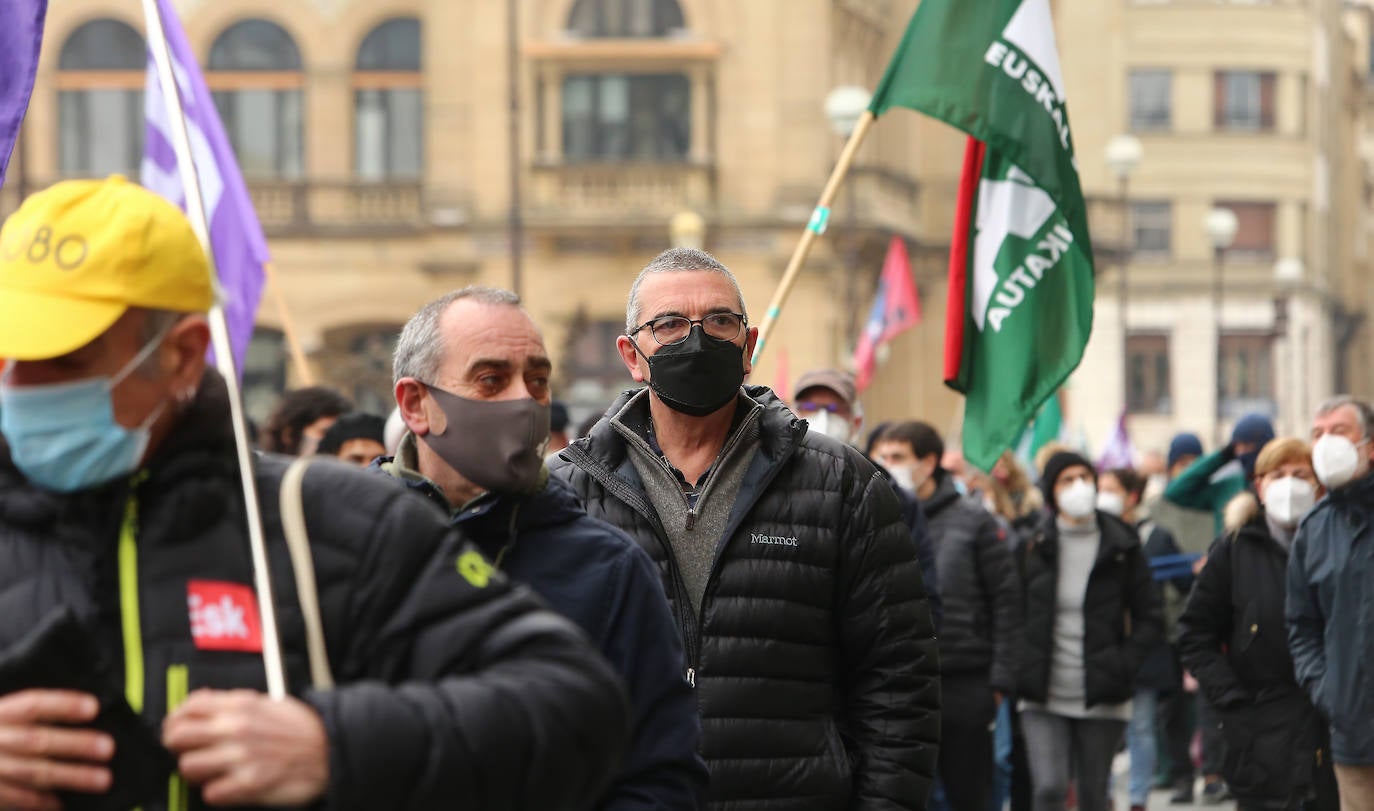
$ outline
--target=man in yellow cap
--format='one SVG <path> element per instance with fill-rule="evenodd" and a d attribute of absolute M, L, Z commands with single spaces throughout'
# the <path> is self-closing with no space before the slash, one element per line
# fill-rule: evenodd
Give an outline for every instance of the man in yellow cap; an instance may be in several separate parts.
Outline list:
<path fill-rule="evenodd" d="M 118 178 L 62 183 L 30 198 L 0 231 L 0 486 L 0 663 L 35 647 L 32 630 L 69 611 L 98 652 L 81 667 L 111 689 L 95 694 L 56 689 L 41 680 L 0 695 L 0 809 L 54 810 L 72 793 L 109 796 L 132 779 L 116 754 L 123 745 L 102 725 L 118 695 L 161 733 L 161 743 L 177 757 L 178 774 L 131 799 L 145 809 L 185 809 L 190 785 L 212 806 L 300 806 L 346 809 L 451 807 L 457 800 L 476 808 L 574 808 L 595 799 L 614 770 L 628 733 L 624 698 L 611 672 L 574 629 L 504 582 L 424 501 L 344 465 L 312 466 L 302 488 L 328 656 L 337 688 L 312 690 L 293 570 L 282 538 L 277 498 L 286 462 L 266 456 L 255 464 L 292 698 L 272 701 L 263 691 L 262 640 L 225 386 L 205 365 L 213 291 L 205 255 L 182 213 L 158 196 Z"/>

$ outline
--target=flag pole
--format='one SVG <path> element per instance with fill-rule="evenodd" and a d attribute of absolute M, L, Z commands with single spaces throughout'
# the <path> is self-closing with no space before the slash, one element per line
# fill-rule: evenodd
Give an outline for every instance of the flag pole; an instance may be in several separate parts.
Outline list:
<path fill-rule="evenodd" d="M 780 315 L 783 306 L 817 237 L 825 232 L 830 216 L 830 208 L 839 187 L 848 173 L 858 150 L 875 118 L 871 110 L 865 110 L 859 119 L 853 132 L 848 139 L 830 176 L 814 211 L 788 263 L 786 270 L 770 303 L 760 328 L 751 363 L 758 363 L 768 339 Z"/>
<path fill-rule="evenodd" d="M 274 700 L 286 697 L 286 682 L 261 515 L 239 383 L 214 258 L 209 239 L 208 223 L 179 92 L 172 68 L 170 50 L 164 33 L 158 0 L 142 0 L 147 28 L 147 42 L 152 54 L 159 84 L 168 107 L 172 142 L 185 194 L 188 218 L 206 254 L 216 291 L 216 302 L 208 316 L 217 367 L 226 384 L 246 512 L 250 547 L 263 634 L 263 654 L 268 693 Z"/>
<path fill-rule="evenodd" d="M 304 386 L 315 386 L 314 375 L 309 365 L 284 296 L 277 279 L 273 263 L 269 261 L 263 264 L 265 279 L 274 301 L 290 356 Z"/>

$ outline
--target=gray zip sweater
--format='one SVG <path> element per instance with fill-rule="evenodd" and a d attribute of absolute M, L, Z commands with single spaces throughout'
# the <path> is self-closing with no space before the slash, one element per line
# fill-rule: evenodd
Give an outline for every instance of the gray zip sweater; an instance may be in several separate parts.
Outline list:
<path fill-rule="evenodd" d="M 630 458 L 667 535 L 695 613 L 700 612 L 715 555 L 750 463 L 760 446 L 759 435 L 762 406 L 742 397 L 738 407 L 749 409 L 728 437 L 719 455 L 696 489 L 695 505 L 691 502 L 678 475 L 669 464 L 645 439 L 639 421 L 646 419 L 647 391 L 631 400 L 613 420 L 614 427 L 626 439 Z"/>

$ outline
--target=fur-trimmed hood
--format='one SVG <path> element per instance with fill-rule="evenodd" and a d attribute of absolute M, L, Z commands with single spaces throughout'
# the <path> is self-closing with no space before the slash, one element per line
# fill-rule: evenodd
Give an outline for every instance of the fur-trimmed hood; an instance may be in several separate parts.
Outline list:
<path fill-rule="evenodd" d="M 1248 490 L 1236 495 L 1226 505 L 1224 511 L 1224 533 L 1231 534 L 1253 521 L 1262 515 L 1262 507 L 1256 495 Z"/>

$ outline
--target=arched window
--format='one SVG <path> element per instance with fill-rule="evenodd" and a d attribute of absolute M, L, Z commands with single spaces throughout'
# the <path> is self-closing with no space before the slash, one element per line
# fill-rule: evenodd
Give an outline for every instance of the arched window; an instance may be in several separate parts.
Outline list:
<path fill-rule="evenodd" d="M 208 62 L 208 81 L 214 93 L 215 102 L 244 174 L 251 177 L 297 178 L 302 174 L 303 82 L 300 53 L 291 36 L 279 26 L 267 20 L 251 19 L 236 23 L 221 33 L 212 46 Z"/>
<path fill-rule="evenodd" d="M 142 36 L 129 25 L 114 19 L 99 19 L 83 24 L 67 38 L 60 53 L 58 87 L 59 170 L 63 176 L 103 176 L 114 172 L 136 176 L 142 157 L 144 121 L 143 102 L 146 62 L 146 49 Z"/>
<path fill-rule="evenodd" d="M 569 16 L 568 31 L 580 37 L 593 38 L 642 38 L 665 37 L 685 27 L 682 11 L 676 0 L 578 0 Z"/>
<path fill-rule="evenodd" d="M 367 35 L 358 50 L 354 74 L 355 102 L 355 167 L 358 177 L 367 180 L 394 178 L 414 179 L 420 177 L 423 161 L 423 98 L 421 64 L 421 24 L 416 18 L 396 18 L 380 24 Z"/>
<path fill-rule="evenodd" d="M 326 329 L 323 338 L 323 347 L 316 357 L 321 368 L 329 370 L 328 381 L 351 399 L 358 410 L 386 416 L 395 405 L 392 390 L 392 359 L 401 328 L 400 324 L 380 323 L 359 323 Z"/>
<path fill-rule="evenodd" d="M 258 325 L 254 330 L 243 361 L 242 380 L 242 396 L 248 417 L 260 425 L 271 412 L 287 385 L 287 354 L 284 333 L 277 329 Z"/>

